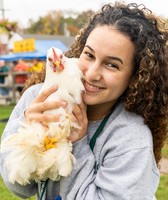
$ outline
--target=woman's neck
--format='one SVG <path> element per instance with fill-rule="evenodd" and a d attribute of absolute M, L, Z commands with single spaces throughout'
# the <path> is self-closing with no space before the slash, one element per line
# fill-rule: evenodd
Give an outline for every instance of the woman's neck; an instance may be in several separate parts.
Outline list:
<path fill-rule="evenodd" d="M 104 118 L 111 110 L 113 106 L 114 105 L 109 104 L 111 105 L 107 105 L 107 104 L 105 105 L 100 105 L 102 106 L 98 105 L 88 105 L 87 107 L 87 111 L 88 121 L 92 122 L 100 120 Z"/>

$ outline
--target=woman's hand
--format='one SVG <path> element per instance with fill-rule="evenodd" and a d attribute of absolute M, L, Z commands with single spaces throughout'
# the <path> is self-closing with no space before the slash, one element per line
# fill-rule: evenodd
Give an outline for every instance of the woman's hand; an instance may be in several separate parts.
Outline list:
<path fill-rule="evenodd" d="M 86 135 L 87 131 L 88 121 L 86 111 L 86 105 L 84 105 L 84 103 L 79 104 L 81 105 L 77 105 L 74 107 L 73 114 L 71 117 L 72 121 L 76 123 L 80 128 L 81 129 L 75 128 L 72 130 L 70 135 L 68 139 L 72 142 L 75 142 L 81 139 Z"/>
<path fill-rule="evenodd" d="M 56 91 L 57 89 L 57 87 L 55 86 L 41 92 L 41 93 L 37 96 L 26 110 L 25 113 L 25 117 L 27 122 L 33 122 L 33 121 L 41 123 L 45 126 L 47 126 L 47 123 L 50 122 L 55 122 L 60 121 L 60 119 L 61 115 L 57 114 L 53 114 L 45 113 L 45 111 L 55 109 L 61 107 L 65 107 L 67 106 L 67 102 L 63 101 L 57 102 L 59 101 L 45 101 L 49 95 L 50 95 Z M 79 105 L 75 105 L 73 112 L 71 116 L 71 120 L 79 126 L 81 128 L 75 128 L 72 130 L 70 135 L 68 139 L 72 142 L 75 142 L 83 138 L 86 134 L 88 122 L 86 112 L 86 107 L 83 102 Z"/>
<path fill-rule="evenodd" d="M 26 110 L 25 113 L 25 115 L 26 121 L 31 122 L 33 121 L 43 123 L 45 122 L 46 123 L 50 122 L 59 121 L 59 117 L 61 117 L 57 114 L 48 114 L 44 113 L 45 111 L 58 108 L 61 107 L 66 107 L 67 103 L 63 101 L 57 102 L 59 101 L 45 101 L 49 95 L 50 95 L 56 91 L 58 87 L 54 86 L 50 88 L 45 90 L 38 95 Z"/>

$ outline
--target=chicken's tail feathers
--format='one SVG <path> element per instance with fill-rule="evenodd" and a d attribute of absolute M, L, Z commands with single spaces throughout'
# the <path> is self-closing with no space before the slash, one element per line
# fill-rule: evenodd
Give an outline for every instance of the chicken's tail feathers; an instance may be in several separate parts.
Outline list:
<path fill-rule="evenodd" d="M 39 153 L 39 151 L 43 151 L 43 145 L 42 141 L 44 140 L 45 136 L 45 129 L 41 124 L 37 123 L 33 123 L 29 124 L 25 122 L 21 122 L 21 126 L 17 131 L 17 132 L 4 138 L 1 143 L 1 152 L 6 154 L 4 162 L 6 167 L 9 172 L 9 177 L 8 175 L 9 182 L 14 183 L 16 182 L 22 185 L 25 185 L 29 183 L 32 179 L 33 173 L 35 174 L 38 167 Z"/>
<path fill-rule="evenodd" d="M 29 147 L 30 143 L 32 145 L 36 145 L 35 143 L 38 141 L 42 140 L 42 136 L 43 138 L 45 134 L 45 128 L 39 123 L 33 123 L 29 124 L 25 122 L 21 122 L 20 124 L 21 124 L 20 128 L 18 129 L 16 133 L 14 133 L 11 135 L 9 135 L 3 139 L 1 143 L 0 150 L 2 153 L 8 151 L 10 151 L 11 149 L 18 148 L 19 146 L 28 145 Z"/>

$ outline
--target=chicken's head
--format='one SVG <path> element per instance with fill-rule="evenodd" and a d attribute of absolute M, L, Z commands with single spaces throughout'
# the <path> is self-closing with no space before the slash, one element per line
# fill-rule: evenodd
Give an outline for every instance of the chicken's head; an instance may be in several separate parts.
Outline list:
<path fill-rule="evenodd" d="M 47 56 L 47 61 L 49 65 L 53 70 L 53 72 L 60 72 L 64 70 L 64 66 L 63 61 L 65 57 L 62 51 L 59 49 L 53 47 L 49 49 Z"/>

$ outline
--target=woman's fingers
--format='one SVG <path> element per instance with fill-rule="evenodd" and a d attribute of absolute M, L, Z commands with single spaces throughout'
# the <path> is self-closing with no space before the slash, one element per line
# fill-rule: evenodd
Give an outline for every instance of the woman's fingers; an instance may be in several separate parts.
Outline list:
<path fill-rule="evenodd" d="M 45 90 L 38 95 L 26 110 L 25 112 L 25 116 L 26 120 L 30 122 L 32 121 L 43 122 L 41 121 L 49 122 L 54 121 L 58 121 L 58 115 L 56 115 L 49 113 L 48 114 L 45 112 L 54 109 L 56 109 L 60 107 L 66 107 L 68 102 L 62 101 L 47 100 L 47 97 L 57 90 L 57 86 L 54 86 L 50 88 Z"/>
<path fill-rule="evenodd" d="M 81 102 L 81 104 L 77 106 L 73 113 L 74 113 L 74 115 L 76 118 L 78 125 L 81 127 L 85 130 L 86 130 L 88 122 L 87 117 L 86 111 L 86 107 L 83 102 L 82 104 Z"/>
<path fill-rule="evenodd" d="M 33 103 L 27 108 L 25 112 L 25 116 L 26 120 L 30 122 L 33 121 L 41 122 L 43 121 L 47 122 L 58 121 L 60 116 L 58 113 L 57 115 L 53 113 L 45 112 L 54 109 L 61 108 L 59 107 L 64 107 L 64 109 L 67 105 L 68 104 L 64 101 L 45 101 L 47 102 Z"/>
<path fill-rule="evenodd" d="M 57 90 L 57 86 L 54 86 L 50 88 L 45 90 L 38 95 L 26 110 L 25 113 L 25 117 L 28 122 L 33 122 L 31 121 L 39 122 L 45 125 L 46 127 L 48 122 L 53 122 L 60 121 L 60 117 L 62 117 L 58 114 L 53 114 L 55 113 L 49 110 L 51 110 L 56 109 L 62 107 L 66 108 L 66 107 L 68 103 L 64 101 L 50 101 L 46 98 L 49 96 Z M 79 105 L 75 105 L 73 111 L 71 115 L 71 121 L 73 122 L 74 126 L 72 129 L 69 139 L 73 142 L 80 140 L 82 138 L 86 135 L 88 122 L 87 117 L 85 104 L 83 102 Z"/>
<path fill-rule="evenodd" d="M 44 112 L 48 110 L 55 109 L 61 107 L 66 107 L 67 103 L 64 101 L 57 101 L 49 100 L 51 101 L 46 100 L 45 102 L 41 102 L 37 103 L 34 102 L 32 105 L 31 110 L 33 110 L 35 112 Z"/>
<path fill-rule="evenodd" d="M 73 116 L 72 114 L 71 120 L 79 127 L 81 128 L 76 128 L 74 127 L 71 132 L 70 137 L 68 138 L 71 142 L 75 142 L 79 140 L 85 136 L 86 135 L 88 122 L 86 112 L 86 107 L 83 103 L 79 105 L 77 105 L 75 106 L 73 112 Z"/>
<path fill-rule="evenodd" d="M 60 119 L 60 115 L 48 114 L 46 114 L 42 113 L 44 114 L 36 113 L 32 114 L 34 115 L 30 115 L 30 117 L 28 119 L 29 122 L 33 122 L 32 121 L 43 123 L 43 122 L 46 123 L 50 122 L 59 121 Z"/>

